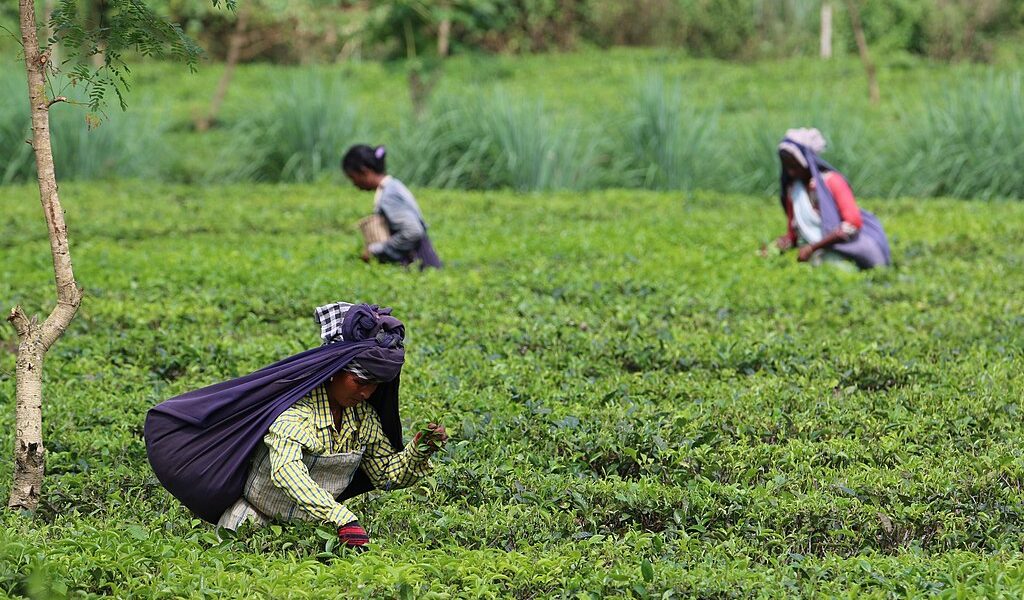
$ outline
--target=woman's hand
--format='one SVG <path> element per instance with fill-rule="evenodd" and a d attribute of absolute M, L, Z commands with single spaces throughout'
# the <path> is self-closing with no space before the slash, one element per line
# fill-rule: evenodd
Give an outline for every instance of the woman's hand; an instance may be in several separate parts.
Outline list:
<path fill-rule="evenodd" d="M 810 244 L 800 247 L 798 259 L 801 262 L 809 261 L 814 253 L 819 250 L 829 249 L 834 244 L 847 240 L 847 236 L 841 227 L 828 234 L 821 240 L 814 244 Z"/>
<path fill-rule="evenodd" d="M 363 262 L 367 263 L 371 262 L 370 261 L 371 256 L 368 248 L 364 248 L 362 252 L 360 257 Z"/>
<path fill-rule="evenodd" d="M 426 445 L 431 452 L 436 451 L 441 448 L 448 439 L 448 435 L 444 426 L 430 422 L 426 428 L 418 432 L 414 441 L 416 446 Z"/>
<path fill-rule="evenodd" d="M 781 235 L 775 242 L 776 246 L 779 250 L 784 251 L 792 248 L 793 244 L 791 238 L 787 235 Z"/>
<path fill-rule="evenodd" d="M 338 528 L 339 541 L 346 546 L 350 548 L 362 551 L 367 549 L 366 547 L 369 542 L 369 538 L 367 533 L 363 527 L 357 521 L 353 521 Z"/>

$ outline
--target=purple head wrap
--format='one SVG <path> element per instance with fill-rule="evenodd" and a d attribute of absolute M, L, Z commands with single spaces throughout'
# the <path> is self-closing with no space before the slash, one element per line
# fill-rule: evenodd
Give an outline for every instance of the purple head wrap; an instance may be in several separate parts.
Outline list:
<path fill-rule="evenodd" d="M 337 302 L 316 308 L 315 317 L 321 328 L 321 335 L 324 345 L 341 342 L 375 342 L 356 355 L 351 370 L 361 375 L 365 374 L 377 381 L 389 381 L 397 377 L 404 362 L 404 342 L 405 332 L 403 323 L 391 315 L 391 308 L 372 305 Z"/>

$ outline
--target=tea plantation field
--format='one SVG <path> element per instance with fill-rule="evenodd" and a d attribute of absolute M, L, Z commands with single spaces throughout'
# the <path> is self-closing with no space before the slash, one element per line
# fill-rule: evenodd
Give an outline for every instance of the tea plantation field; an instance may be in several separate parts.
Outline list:
<path fill-rule="evenodd" d="M 890 231 L 897 267 L 868 274 L 799 265 L 792 254 L 762 259 L 756 249 L 782 232 L 783 218 L 774 198 L 619 191 L 542 195 L 416 190 L 447 270 L 422 274 L 360 263 L 353 222 L 368 211 L 371 196 L 331 185 L 206 187 L 121 183 L 63 185 L 78 277 L 88 292 L 81 312 L 46 364 L 45 433 L 49 457 L 44 503 L 34 516 L 0 512 L 0 596 L 63 597 L 550 597 L 863 597 L 1024 595 L 1024 404 L 1024 204 L 936 200 L 865 201 Z M 373 551 L 355 556 L 333 548 L 331 531 L 308 525 L 272 527 L 223 538 L 191 516 L 157 484 L 148 467 L 141 432 L 146 409 L 173 394 L 245 373 L 318 343 L 312 307 L 340 299 L 389 304 L 408 326 L 409 355 L 403 378 L 403 416 L 408 431 L 432 419 L 448 424 L 453 438 L 432 476 L 414 488 L 351 503 L 371 533 Z M 45 230 L 33 187 L 0 188 L 0 305 L 19 302 L 37 313 L 50 305 L 52 276 Z M 13 329 L 3 326 L 0 338 L 0 497 L 8 493 L 13 425 Z"/>

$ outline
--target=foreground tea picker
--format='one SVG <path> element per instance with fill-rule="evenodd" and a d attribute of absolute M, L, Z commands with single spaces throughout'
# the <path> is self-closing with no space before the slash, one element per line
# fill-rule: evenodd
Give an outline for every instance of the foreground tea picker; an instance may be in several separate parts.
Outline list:
<path fill-rule="evenodd" d="M 787 232 L 775 242 L 780 250 L 798 248 L 798 260 L 818 262 L 827 261 L 852 261 L 863 270 L 890 264 L 891 260 L 888 240 L 880 222 L 873 214 L 858 207 L 851 189 L 843 175 L 818 156 L 827 144 L 818 129 L 790 129 L 777 147 L 781 165 L 781 181 L 780 200 L 787 216 Z"/>
<path fill-rule="evenodd" d="M 273 520 L 312 520 L 336 525 L 341 542 L 351 547 L 363 547 L 369 540 L 366 532 L 343 501 L 376 488 L 387 490 L 409 486 L 430 471 L 429 457 L 448 439 L 443 426 L 431 424 L 419 432 L 408 446 L 403 446 L 398 400 L 400 372 L 404 362 L 404 325 L 384 307 L 338 302 L 315 309 L 324 345 L 288 358 L 243 377 L 182 394 L 153 407 L 146 417 L 145 436 L 150 465 L 163 485 L 190 510 L 207 521 L 233 530 L 246 520 L 261 524 Z"/>

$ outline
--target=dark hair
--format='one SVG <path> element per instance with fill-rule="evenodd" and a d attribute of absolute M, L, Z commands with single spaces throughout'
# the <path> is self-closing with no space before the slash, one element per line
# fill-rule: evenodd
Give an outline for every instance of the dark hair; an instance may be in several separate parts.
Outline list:
<path fill-rule="evenodd" d="M 380 174 L 386 174 L 386 148 L 383 146 L 372 147 L 364 144 L 358 144 L 349 148 L 342 159 L 341 166 L 342 170 L 346 172 L 357 173 L 365 169 Z"/>

